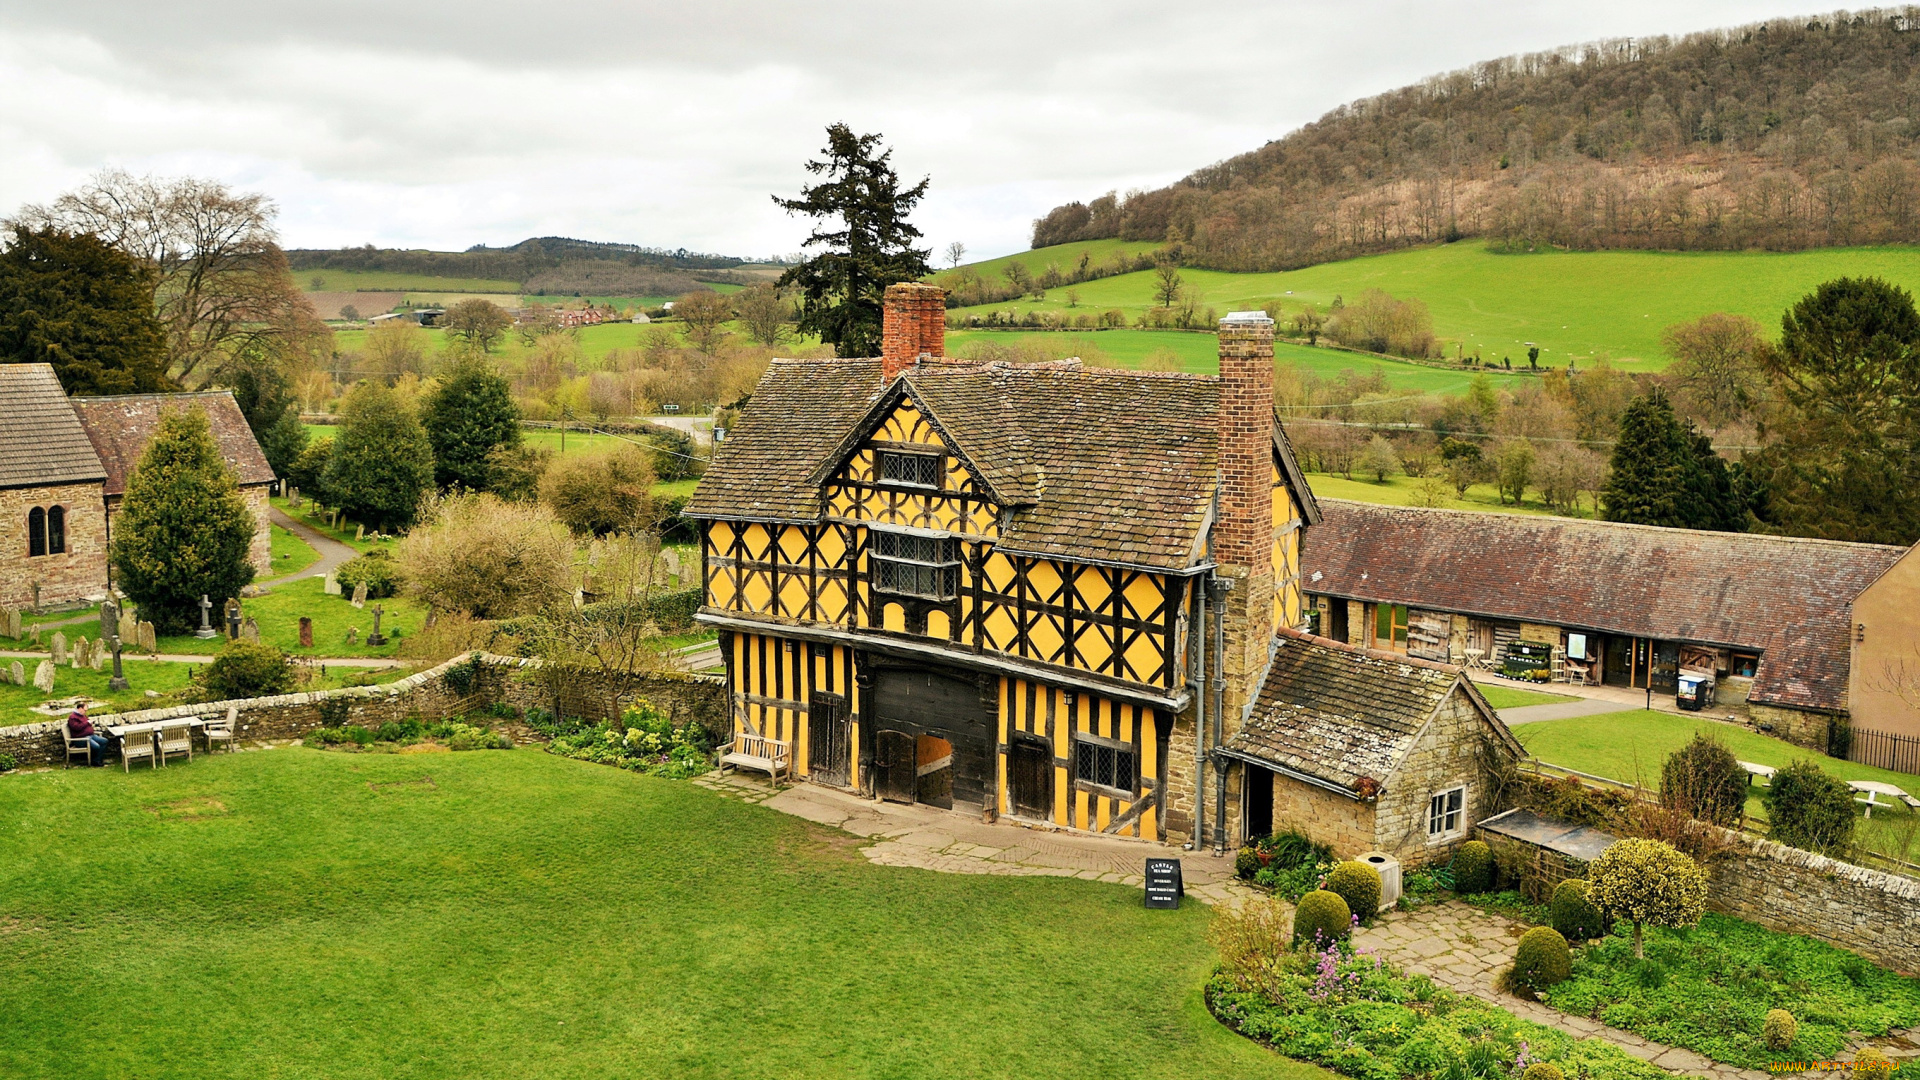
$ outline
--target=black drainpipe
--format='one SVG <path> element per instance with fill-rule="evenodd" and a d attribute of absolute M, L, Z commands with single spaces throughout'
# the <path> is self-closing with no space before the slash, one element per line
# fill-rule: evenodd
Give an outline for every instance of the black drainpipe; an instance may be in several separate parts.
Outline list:
<path fill-rule="evenodd" d="M 1219 752 L 1224 740 L 1224 693 L 1226 686 L 1224 667 L 1224 625 L 1227 593 L 1233 586 L 1232 580 L 1214 578 L 1211 583 L 1211 601 L 1214 640 L 1213 677 L 1211 682 L 1214 741 L 1213 757 L 1216 775 L 1215 854 L 1225 854 L 1226 789 L 1227 758 Z"/>

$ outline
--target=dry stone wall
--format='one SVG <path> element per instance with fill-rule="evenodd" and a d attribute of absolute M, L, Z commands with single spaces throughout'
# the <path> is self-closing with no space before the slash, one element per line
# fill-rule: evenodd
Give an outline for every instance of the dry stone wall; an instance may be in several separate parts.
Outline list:
<path fill-rule="evenodd" d="M 1920 881 L 1846 863 L 1759 838 L 1742 836 L 1734 852 L 1710 863 L 1709 908 L 1779 931 L 1804 934 L 1853 951 L 1877 963 L 1903 973 L 1920 975 Z"/>
<path fill-rule="evenodd" d="M 389 684 L 174 706 L 92 717 L 96 727 L 223 714 L 230 708 L 237 711 L 237 735 L 242 742 L 296 741 L 319 727 L 350 725 L 370 727 L 414 717 L 429 721 L 475 712 L 502 701 L 522 709 L 533 706 L 552 708 L 543 680 L 533 677 L 538 661 L 481 653 L 470 681 L 464 677 L 448 678 L 450 672 L 469 663 L 464 656 Z M 649 677 L 624 698 L 643 697 L 677 720 L 691 719 L 725 733 L 726 697 L 723 680 L 710 676 L 661 674 Z M 0 753 L 13 754 L 22 768 L 64 765 L 63 718 L 0 729 Z M 596 676 L 590 670 L 570 673 L 570 684 L 589 688 Z M 462 683 L 464 694 L 451 684 Z M 608 695 L 586 695 L 606 700 Z"/>

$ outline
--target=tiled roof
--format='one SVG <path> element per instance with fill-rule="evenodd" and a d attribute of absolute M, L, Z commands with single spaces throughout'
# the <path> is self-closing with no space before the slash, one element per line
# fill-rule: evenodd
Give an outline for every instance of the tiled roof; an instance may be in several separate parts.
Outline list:
<path fill-rule="evenodd" d="M 102 463 L 84 432 L 51 364 L 8 363 L 0 365 L 0 489 L 101 480 L 107 475 Z"/>
<path fill-rule="evenodd" d="M 1216 418 L 1220 381 L 1209 376 L 1085 368 L 1076 363 L 1024 364 L 935 362 L 917 364 L 891 392 L 908 394 L 934 421 L 1011 513 L 997 548 L 1014 553 L 1180 569 L 1193 564 L 1218 477 Z M 880 392 L 876 361 L 775 362 L 736 433 L 730 433 L 686 513 L 699 517 L 810 519 L 819 514 L 819 485 L 833 467 L 885 413 L 893 398 Z M 1282 462 L 1314 521 L 1319 513 L 1286 447 Z"/>
<path fill-rule="evenodd" d="M 79 397 L 71 399 L 72 406 L 107 471 L 106 495 L 123 495 L 129 474 L 136 467 L 157 430 L 164 409 L 180 407 L 199 408 L 207 415 L 215 440 L 241 486 L 270 483 L 276 478 L 231 393 L 225 390 L 196 393 Z"/>
<path fill-rule="evenodd" d="M 1229 752 L 1265 761 L 1349 791 L 1364 777 L 1383 783 L 1389 779 L 1424 727 L 1456 685 L 1473 700 L 1496 730 L 1505 731 L 1456 667 L 1365 649 L 1283 628 L 1277 631 L 1271 667 L 1242 730 L 1225 745 Z"/>
<path fill-rule="evenodd" d="M 740 422 L 715 449 L 712 461 L 684 512 L 696 517 L 792 521 L 815 520 L 821 512 L 819 484 L 810 479 L 823 460 L 835 454 L 883 390 L 880 360 L 775 360 L 756 388 Z"/>
<path fill-rule="evenodd" d="M 1309 534 L 1302 558 L 1307 592 L 1640 637 L 1765 650 L 1749 699 L 1762 704 L 1833 710 L 1844 707 L 1849 662 L 1847 627 L 1851 600 L 1905 552 L 1903 548 L 1755 534 L 1719 533 L 1562 518 L 1390 507 L 1326 499 L 1321 526 Z"/>

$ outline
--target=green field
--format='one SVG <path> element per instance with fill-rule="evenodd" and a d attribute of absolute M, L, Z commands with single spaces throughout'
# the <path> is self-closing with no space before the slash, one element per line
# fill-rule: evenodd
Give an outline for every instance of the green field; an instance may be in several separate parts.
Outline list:
<path fill-rule="evenodd" d="M 1238 274 L 1188 269 L 1181 274 L 1203 304 L 1225 311 L 1260 307 L 1274 298 L 1291 307 L 1312 301 L 1325 311 L 1337 295 L 1351 301 L 1369 287 L 1427 302 L 1440 338 L 1492 361 L 1508 355 L 1523 363 L 1529 340 L 1542 346 L 1542 362 L 1557 367 L 1607 356 L 1630 370 L 1658 370 L 1668 362 L 1659 341 L 1666 326 L 1719 310 L 1748 315 L 1776 335 L 1782 310 L 1821 282 L 1844 275 L 1881 277 L 1920 292 L 1920 247 L 1826 249 L 1792 253 L 1559 252 L 1525 255 L 1493 254 L 1478 242 L 1462 242 L 1318 265 L 1284 273 Z M 1136 317 L 1152 304 L 1152 273 L 1142 272 L 1079 284 L 1079 309 L 1094 312 L 1116 307 Z M 1013 255 L 1037 270 L 1054 261 L 1069 269 L 1083 247 L 1094 251 L 1096 264 L 1107 250 L 1146 246 L 1106 240 Z M 1045 302 L 1019 301 L 971 310 L 1067 311 L 1066 286 L 1049 292 Z M 995 274 L 1005 259 L 977 265 Z"/>
<path fill-rule="evenodd" d="M 1356 469 L 1352 481 L 1336 475 L 1315 472 L 1306 474 L 1309 486 L 1317 497 L 1335 498 L 1392 506 L 1413 506 L 1414 486 L 1420 482 L 1404 475 L 1391 475 L 1385 483 L 1379 483 Z M 1469 486 L 1464 496 L 1457 496 L 1451 487 L 1447 488 L 1449 499 L 1442 509 L 1450 509 L 1546 516 L 1556 516 L 1554 512 L 1538 501 L 1528 500 L 1517 504 L 1501 502 L 1495 488 L 1487 483 Z M 1580 517 L 1594 517 L 1594 509 L 1583 501 Z"/>
<path fill-rule="evenodd" d="M 312 269 L 292 271 L 293 279 L 303 291 L 318 292 L 384 291 L 389 292 L 492 293 L 519 294 L 520 282 L 500 279 L 468 278 L 376 271 L 357 271 Z"/>
<path fill-rule="evenodd" d="M 849 835 L 697 787 L 524 750 L 425 754 L 336 753 L 296 748 L 203 757 L 155 771 L 79 770 L 0 776 L 0 1074 L 12 1078 L 530 1078 L 1051 1078 L 1218 1077 L 1323 1080 L 1331 1074 L 1281 1058 L 1215 1023 L 1199 992 L 1216 959 L 1204 938 L 1210 912 L 1190 899 L 1179 911 L 1144 910 L 1138 889 L 1077 879 L 950 874 L 871 865 Z"/>
<path fill-rule="evenodd" d="M 589 360 L 600 360 L 614 349 L 639 347 L 644 335 L 657 328 L 652 324 L 636 324 L 629 322 L 610 322 L 581 327 L 576 332 L 584 357 Z M 334 347 L 337 353 L 357 352 L 364 349 L 368 329 L 336 329 L 334 333 Z M 430 351 L 437 356 L 442 350 L 443 331 L 427 327 L 423 332 L 429 336 Z M 677 324 L 666 324 L 665 328 L 678 329 Z M 508 348 L 519 348 L 516 341 Z"/>
<path fill-rule="evenodd" d="M 1499 710 L 1568 702 L 1579 699 L 1570 696 L 1516 688 L 1493 682 L 1476 682 L 1475 686 L 1493 709 Z"/>

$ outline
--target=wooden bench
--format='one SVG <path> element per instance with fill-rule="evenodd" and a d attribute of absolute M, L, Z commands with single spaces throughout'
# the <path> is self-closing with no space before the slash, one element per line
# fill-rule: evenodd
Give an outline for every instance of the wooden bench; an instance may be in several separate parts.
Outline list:
<path fill-rule="evenodd" d="M 720 757 L 721 773 L 729 766 L 767 771 L 775 784 L 779 783 L 782 771 L 791 779 L 791 742 L 771 739 L 755 733 L 742 732 L 735 734 L 731 749 Z"/>

